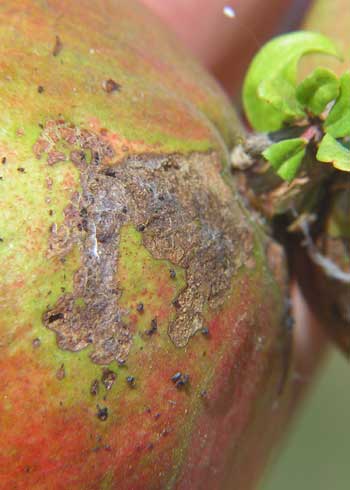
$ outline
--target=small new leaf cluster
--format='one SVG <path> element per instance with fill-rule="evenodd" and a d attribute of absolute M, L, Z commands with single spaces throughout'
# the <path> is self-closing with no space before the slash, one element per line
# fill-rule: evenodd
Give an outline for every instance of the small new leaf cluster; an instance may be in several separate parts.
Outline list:
<path fill-rule="evenodd" d="M 318 33 L 302 31 L 281 35 L 268 43 L 257 54 L 248 70 L 243 89 L 243 103 L 248 120 L 256 131 L 273 132 L 288 127 L 300 128 L 300 136 L 296 138 L 284 139 L 273 144 L 264 151 L 263 155 L 282 179 L 290 182 L 296 175 L 302 163 L 309 145 L 314 145 L 316 152 L 316 159 L 321 162 L 330 163 L 337 169 L 350 172 L 350 151 L 346 145 L 350 135 L 350 71 L 338 78 L 330 69 L 318 67 L 298 85 L 297 80 L 297 70 L 299 61 L 304 55 L 312 53 L 321 53 L 341 58 L 336 46 L 326 37 Z"/>

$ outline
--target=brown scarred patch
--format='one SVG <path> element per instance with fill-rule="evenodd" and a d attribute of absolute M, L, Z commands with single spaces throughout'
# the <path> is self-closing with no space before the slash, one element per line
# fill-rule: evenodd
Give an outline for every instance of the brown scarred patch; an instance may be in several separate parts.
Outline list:
<path fill-rule="evenodd" d="M 108 93 L 113 93 L 111 92 L 119 91 L 121 88 L 120 84 L 116 83 L 113 79 L 106 79 L 108 80 L 104 80 L 102 84 L 103 89 Z"/>
<path fill-rule="evenodd" d="M 103 162 L 106 163 L 115 157 L 115 153 L 111 145 L 103 137 L 85 129 L 80 130 L 73 125 L 69 124 L 62 120 L 49 120 L 45 126 L 38 140 L 34 145 L 33 149 L 35 156 L 39 159 L 46 155 L 48 164 L 52 165 L 66 160 L 71 161 L 80 168 L 85 168 L 86 164 L 90 163 L 99 164 Z"/>
<path fill-rule="evenodd" d="M 49 165 L 53 165 L 59 162 L 67 160 L 66 159 L 66 157 L 64 153 L 59 151 L 52 150 L 48 153 L 48 157 L 47 161 Z"/>
<path fill-rule="evenodd" d="M 60 368 L 57 370 L 56 374 L 56 378 L 60 381 L 64 379 L 66 375 L 65 371 L 65 367 L 64 364 L 61 364 Z"/>
<path fill-rule="evenodd" d="M 62 41 L 58 35 L 56 35 L 55 38 L 55 42 L 52 53 L 54 57 L 58 56 L 61 51 L 63 47 Z"/>
<path fill-rule="evenodd" d="M 102 375 L 101 380 L 106 389 L 106 390 L 110 390 L 115 382 L 116 378 L 116 374 L 111 370 L 107 368 L 105 370 L 104 368 Z"/>
<path fill-rule="evenodd" d="M 56 332 L 58 345 L 65 350 L 78 351 L 92 345 L 91 359 L 96 363 L 107 364 L 114 360 L 124 362 L 131 348 L 133 332 L 123 320 L 125 314 L 118 305 L 121 292 L 118 288 L 118 250 L 121 228 L 125 224 L 132 224 L 137 229 L 142 229 L 143 244 L 155 259 L 165 259 L 185 270 L 187 284 L 173 302 L 175 316 L 168 328 L 169 337 L 177 347 L 185 346 L 191 337 L 203 328 L 205 311 L 221 308 L 231 286 L 234 274 L 252 255 L 253 239 L 250 227 L 231 191 L 219 173 L 220 163 L 216 153 L 157 156 L 153 155 L 131 156 L 114 164 L 110 161 L 114 153 L 101 136 L 79 129 L 60 121 L 55 124 L 49 123 L 34 148 L 39 159 L 64 141 L 71 161 L 81 169 L 81 193 L 72 196 L 71 203 L 65 208 L 65 219 L 62 225 L 51 230 L 48 251 L 50 257 L 63 257 L 76 245 L 83 256 L 81 268 L 74 274 L 74 292 L 63 294 L 43 316 L 44 326 Z M 84 152 L 88 148 L 92 158 L 87 159 Z"/>

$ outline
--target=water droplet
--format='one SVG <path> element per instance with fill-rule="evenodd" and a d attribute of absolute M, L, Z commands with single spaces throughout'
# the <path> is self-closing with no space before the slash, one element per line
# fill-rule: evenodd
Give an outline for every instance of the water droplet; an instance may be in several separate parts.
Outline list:
<path fill-rule="evenodd" d="M 235 18 L 236 16 L 235 10 L 230 6 L 225 6 L 223 9 L 223 13 L 226 17 L 231 18 Z"/>

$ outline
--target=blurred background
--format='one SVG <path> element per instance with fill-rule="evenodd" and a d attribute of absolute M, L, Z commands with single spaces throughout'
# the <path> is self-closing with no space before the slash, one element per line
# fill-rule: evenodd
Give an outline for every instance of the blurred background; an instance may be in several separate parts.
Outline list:
<path fill-rule="evenodd" d="M 322 370 L 299 415 L 294 422 L 294 429 L 290 432 L 287 443 L 281 452 L 277 460 L 270 468 L 260 490 L 350 490 L 350 368 L 348 360 L 333 349 Z"/>

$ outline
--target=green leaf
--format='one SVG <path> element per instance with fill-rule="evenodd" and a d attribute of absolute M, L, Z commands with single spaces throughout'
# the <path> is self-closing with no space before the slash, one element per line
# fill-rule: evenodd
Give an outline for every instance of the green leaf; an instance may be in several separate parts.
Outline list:
<path fill-rule="evenodd" d="M 277 173 L 281 178 L 290 182 L 296 176 L 305 154 L 306 141 L 301 138 L 295 138 L 281 141 L 272 145 L 262 153 L 266 160 L 268 160 Z"/>
<path fill-rule="evenodd" d="M 340 90 L 340 83 L 334 72 L 324 68 L 317 68 L 299 84 L 296 90 L 296 96 L 300 104 L 315 115 L 321 114 L 329 103 L 338 97 Z"/>
<path fill-rule="evenodd" d="M 350 135 L 350 73 L 346 71 L 340 78 L 340 94 L 329 114 L 325 122 L 325 131 L 330 134 L 335 138 L 339 138 Z"/>
<path fill-rule="evenodd" d="M 330 134 L 326 134 L 322 140 L 319 147 L 316 157 L 319 162 L 332 163 L 335 168 L 344 171 L 350 172 L 350 150 L 349 150 L 332 136 Z"/>
<path fill-rule="evenodd" d="M 265 101 L 271 104 L 272 108 L 277 110 L 279 114 L 283 114 L 286 121 L 300 119 L 306 117 L 301 105 L 298 102 L 295 93 L 295 87 L 287 79 L 279 78 L 272 78 L 261 83 L 258 88 L 258 96 Z"/>
<path fill-rule="evenodd" d="M 300 31 L 286 34 L 273 39 L 264 46 L 253 59 L 245 79 L 243 89 L 243 104 L 248 120 L 256 131 L 273 131 L 281 128 L 285 122 L 298 119 L 303 115 L 302 108 L 296 98 L 295 92 L 297 83 L 297 67 L 300 59 L 307 54 L 317 52 L 334 56 L 340 58 L 338 50 L 334 43 L 326 37 L 318 33 L 305 31 Z"/>

